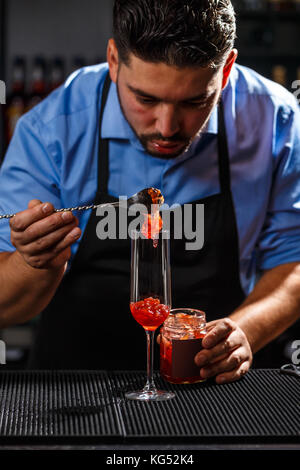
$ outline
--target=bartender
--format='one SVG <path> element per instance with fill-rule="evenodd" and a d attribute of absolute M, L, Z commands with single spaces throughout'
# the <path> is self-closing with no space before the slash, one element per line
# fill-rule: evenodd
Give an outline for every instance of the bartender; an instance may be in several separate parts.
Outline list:
<path fill-rule="evenodd" d="M 0 213 L 18 213 L 9 223 L 0 221 L 0 327 L 25 322 L 39 315 L 38 331 L 29 364 L 31 368 L 58 369 L 144 369 L 144 334 L 129 312 L 130 240 L 98 240 L 95 227 L 100 220 L 95 211 L 56 213 L 55 208 L 114 201 L 121 195 L 129 196 L 147 187 L 160 188 L 167 204 L 204 204 L 205 241 L 202 250 L 185 251 L 186 240 L 171 240 L 173 307 L 195 307 L 206 311 L 209 331 L 203 340 L 203 350 L 194 357 L 202 378 L 214 377 L 218 384 L 238 379 L 249 370 L 254 354 L 277 337 L 300 317 L 300 114 L 295 98 L 283 88 L 249 69 L 236 64 L 237 52 L 234 46 L 236 27 L 234 11 L 230 0 L 116 0 L 114 7 L 114 37 L 108 42 L 107 63 L 84 68 L 72 74 L 63 85 L 19 120 L 0 172 Z"/>

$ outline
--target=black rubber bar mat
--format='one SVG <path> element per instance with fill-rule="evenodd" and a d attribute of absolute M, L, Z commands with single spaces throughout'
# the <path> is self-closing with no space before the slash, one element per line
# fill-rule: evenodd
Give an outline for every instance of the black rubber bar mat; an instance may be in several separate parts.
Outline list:
<path fill-rule="evenodd" d="M 43 442 L 51 443 L 60 442 L 68 443 L 77 442 L 104 442 L 122 439 L 124 434 L 120 425 L 121 420 L 118 414 L 118 399 L 113 398 L 110 383 L 105 372 L 84 371 L 80 372 L 62 371 L 32 371 L 10 372 L 0 372 L 0 443 L 6 442 L 10 443 Z"/>
<path fill-rule="evenodd" d="M 216 385 L 212 380 L 201 384 L 172 386 L 158 377 L 156 381 L 157 386 L 175 392 L 176 398 L 165 402 L 147 403 L 121 400 L 124 432 L 127 438 L 137 440 L 144 436 L 159 440 L 177 438 L 179 442 L 187 439 L 191 442 L 207 443 L 211 442 L 224 443 L 228 442 L 241 443 L 251 443 L 300 442 L 300 379 L 281 374 L 279 370 L 251 370 L 242 380 L 228 384 Z M 130 373 L 120 373 L 114 373 L 115 391 L 115 396 L 123 397 L 123 390 L 139 389 L 144 380 L 143 376 L 135 376 Z"/>
<path fill-rule="evenodd" d="M 294 377 L 283 375 L 277 370 L 251 370 L 241 381 L 217 386 L 212 380 L 202 384 L 174 386 L 165 382 L 156 373 L 156 383 L 161 388 L 174 391 L 177 397 L 166 402 L 148 403 L 125 400 L 124 391 L 141 388 L 145 380 L 145 374 L 141 372 L 63 371 L 0 371 L 0 443 L 76 443 L 104 443 L 163 442 L 236 443 L 273 443 L 280 442 L 299 443 L 300 433 L 300 380 Z"/>

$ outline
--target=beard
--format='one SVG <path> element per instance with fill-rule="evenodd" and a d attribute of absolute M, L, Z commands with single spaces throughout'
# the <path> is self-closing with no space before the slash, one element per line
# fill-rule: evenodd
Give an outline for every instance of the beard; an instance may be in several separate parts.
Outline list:
<path fill-rule="evenodd" d="M 159 133 L 145 134 L 138 134 L 135 129 L 130 122 L 126 115 L 126 113 L 122 103 L 119 91 L 118 80 L 116 85 L 119 102 L 121 110 L 125 119 L 135 135 L 143 147 L 146 152 L 151 156 L 163 159 L 170 159 L 175 158 L 187 152 L 195 138 L 200 137 L 203 130 L 206 126 L 211 115 L 212 109 L 207 118 L 196 134 L 191 137 L 188 137 L 179 132 L 168 138 L 164 137 Z M 163 142 L 171 143 L 178 144 L 178 145 L 175 151 L 166 155 L 160 152 L 148 147 L 156 141 Z"/>

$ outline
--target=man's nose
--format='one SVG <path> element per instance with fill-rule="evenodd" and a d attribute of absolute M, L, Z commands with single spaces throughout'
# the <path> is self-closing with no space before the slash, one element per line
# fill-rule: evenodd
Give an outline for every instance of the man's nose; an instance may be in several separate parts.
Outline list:
<path fill-rule="evenodd" d="M 179 132 L 180 128 L 178 116 L 175 106 L 168 104 L 163 104 L 159 107 L 156 122 L 156 131 L 161 134 L 165 138 L 169 138 L 173 136 Z"/>

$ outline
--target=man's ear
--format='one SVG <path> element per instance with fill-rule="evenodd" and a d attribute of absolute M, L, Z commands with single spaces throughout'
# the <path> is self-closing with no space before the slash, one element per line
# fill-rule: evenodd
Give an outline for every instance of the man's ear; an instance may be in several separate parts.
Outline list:
<path fill-rule="evenodd" d="M 119 59 L 118 52 L 114 39 L 109 39 L 107 49 L 107 60 L 109 67 L 109 71 L 111 80 L 115 83 L 117 82 L 117 75 L 119 63 Z"/>
<path fill-rule="evenodd" d="M 230 73 L 232 69 L 234 63 L 235 63 L 238 53 L 237 49 L 233 49 L 230 53 L 223 68 L 223 72 L 222 89 L 223 90 L 227 84 L 229 79 Z"/>

